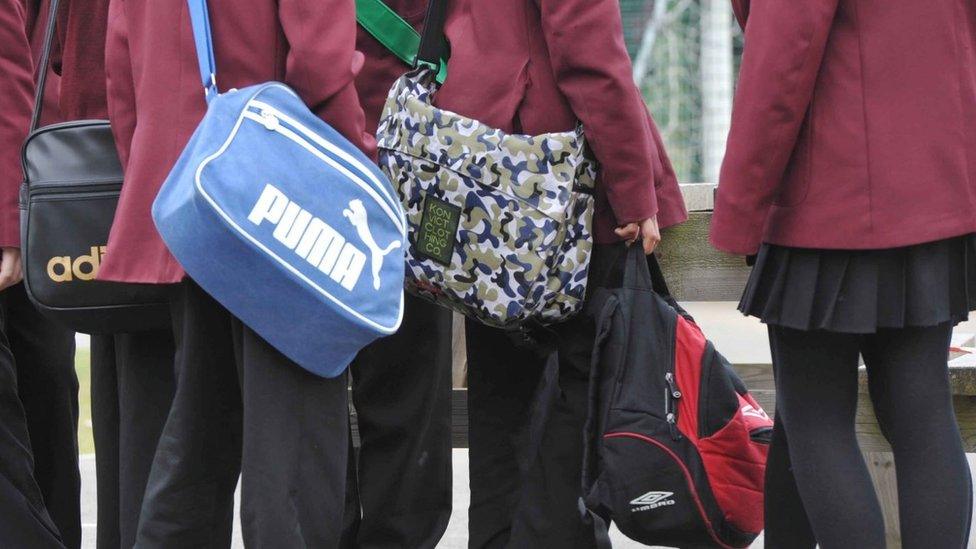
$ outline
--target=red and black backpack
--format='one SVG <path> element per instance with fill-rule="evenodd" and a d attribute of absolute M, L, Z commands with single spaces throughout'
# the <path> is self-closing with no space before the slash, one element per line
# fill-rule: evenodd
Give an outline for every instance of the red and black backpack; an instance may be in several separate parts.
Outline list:
<path fill-rule="evenodd" d="M 592 522 L 600 544 L 608 548 L 607 524 L 612 520 L 625 535 L 644 544 L 689 548 L 720 547 L 748 547 L 763 529 L 763 480 L 773 422 L 751 396 L 726 359 L 719 354 L 690 316 L 670 297 L 656 261 L 645 260 L 637 245 L 628 256 L 622 288 L 602 291 L 593 301 L 598 334 L 590 390 L 590 407 L 586 433 L 581 512 Z"/>

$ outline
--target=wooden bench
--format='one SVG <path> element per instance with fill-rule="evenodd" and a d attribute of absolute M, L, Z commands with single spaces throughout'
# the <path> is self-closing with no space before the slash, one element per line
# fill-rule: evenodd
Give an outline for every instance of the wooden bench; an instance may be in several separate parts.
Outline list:
<path fill-rule="evenodd" d="M 738 301 L 749 271 L 742 258 L 729 256 L 715 251 L 707 242 L 714 185 L 690 185 L 684 189 L 691 216 L 687 223 L 666 231 L 659 252 L 663 269 L 673 292 L 679 301 L 686 302 L 693 314 L 699 310 L 698 320 L 703 323 L 706 334 L 715 339 L 721 336 L 746 338 L 745 342 L 730 340 L 723 346 L 722 341 L 716 341 L 717 348 L 728 356 L 759 401 L 768 412 L 774 413 L 776 397 L 771 365 L 768 357 L 757 356 L 756 349 L 767 349 L 763 328 L 755 321 L 740 316 L 735 320 L 734 303 Z M 862 367 L 860 397 L 856 419 L 858 438 L 880 499 L 885 516 L 889 547 L 900 547 L 895 469 L 890 447 L 880 430 L 868 395 L 866 374 Z M 967 453 L 976 452 L 976 353 L 954 358 L 950 364 L 950 376 L 956 413 Z M 744 360 L 736 360 L 735 345 L 751 349 Z M 960 326 L 957 332 L 976 333 L 976 323 Z M 710 331 L 708 326 L 718 316 L 718 324 L 727 323 Z M 976 470 L 976 456 L 970 454 L 970 466 Z M 969 548 L 976 549 L 976 538 L 970 540 Z M 694 305 L 702 301 L 723 303 L 704 304 Z"/>
<path fill-rule="evenodd" d="M 775 390 L 764 327 L 753 319 L 747 319 L 734 310 L 750 270 L 741 258 L 718 253 L 708 243 L 707 237 L 713 202 L 714 184 L 692 184 L 681 186 L 691 215 L 686 223 L 666 230 L 658 253 L 672 292 L 695 315 L 719 350 L 729 358 L 764 408 L 772 414 L 775 409 Z M 858 437 L 884 509 L 890 548 L 900 547 L 897 512 L 897 495 L 891 451 L 877 424 L 862 375 L 862 393 L 856 418 Z M 951 373 L 955 407 L 967 452 L 976 452 L 976 355 L 956 359 L 952 364 Z M 467 400 L 463 321 L 455 317 L 454 339 L 453 444 L 456 448 L 467 448 Z M 976 334 L 976 321 L 968 330 Z M 976 467 L 976 460 L 971 454 L 970 463 Z M 354 438 L 358 443 L 354 417 Z M 969 547 L 976 549 L 976 542 L 971 541 Z"/>

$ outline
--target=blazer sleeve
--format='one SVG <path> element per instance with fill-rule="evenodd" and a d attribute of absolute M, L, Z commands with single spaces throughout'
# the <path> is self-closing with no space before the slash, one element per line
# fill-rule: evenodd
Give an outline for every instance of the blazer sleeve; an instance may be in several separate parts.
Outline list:
<path fill-rule="evenodd" d="M 137 123 L 135 89 L 128 40 L 128 26 L 124 0 L 111 0 L 109 5 L 105 51 L 106 89 L 109 115 L 123 171 L 127 165 L 131 144 Z"/>
<path fill-rule="evenodd" d="M 734 14 L 741 28 L 745 28 L 749 13 L 751 0 L 732 0 L 732 5 Z"/>
<path fill-rule="evenodd" d="M 33 65 L 31 51 L 26 31 L 25 8 L 21 0 L 0 0 L 0 247 L 20 247 L 19 208 L 19 191 L 23 173 L 20 161 L 20 152 L 29 129 L 34 87 L 32 73 Z"/>
<path fill-rule="evenodd" d="M 645 117 L 648 129 L 652 136 L 657 158 L 654 168 L 654 176 L 655 194 L 658 206 L 657 219 L 660 228 L 663 229 L 687 221 L 688 215 L 685 203 L 675 171 L 668 155 L 661 134 L 648 109 Z"/>
<path fill-rule="evenodd" d="M 354 0 L 279 0 L 279 17 L 289 48 L 286 61 L 285 82 L 291 86 L 314 112 L 372 158 L 376 155 L 375 137 L 365 132 L 365 116 L 354 83 L 355 78 L 365 62 L 362 54 L 356 51 L 356 20 Z"/>
<path fill-rule="evenodd" d="M 658 160 L 658 151 L 646 121 L 646 105 L 633 81 L 631 64 L 624 42 L 619 0 L 534 0 L 540 12 L 543 31 L 557 84 L 585 129 L 588 144 L 602 167 L 600 183 L 604 188 L 618 225 L 642 220 L 658 214 L 658 205 L 655 193 L 654 167 Z"/>
<path fill-rule="evenodd" d="M 711 231 L 711 241 L 716 248 L 727 252 L 748 255 L 758 251 L 770 208 L 776 196 L 808 109 L 839 0 L 764 0 L 757 3 L 753 11 L 746 1 L 736 0 L 742 14 L 748 13 L 748 22 L 745 27 L 745 48 L 735 100 L 727 150 L 721 171 Z"/>

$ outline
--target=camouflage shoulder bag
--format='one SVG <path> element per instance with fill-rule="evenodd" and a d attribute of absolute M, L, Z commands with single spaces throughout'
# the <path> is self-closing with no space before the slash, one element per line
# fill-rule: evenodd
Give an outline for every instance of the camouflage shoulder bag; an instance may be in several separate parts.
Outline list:
<path fill-rule="evenodd" d="M 396 187 L 405 208 L 408 224 L 406 290 L 492 326 L 512 329 L 564 320 L 580 310 L 585 293 L 592 242 L 593 191 L 597 165 L 588 159 L 582 130 L 532 136 L 508 134 L 473 119 L 432 106 L 432 99 L 439 86 L 436 78 L 447 50 L 443 29 L 447 0 L 431 0 L 415 69 L 398 79 L 388 97 L 377 133 L 380 166 Z"/>

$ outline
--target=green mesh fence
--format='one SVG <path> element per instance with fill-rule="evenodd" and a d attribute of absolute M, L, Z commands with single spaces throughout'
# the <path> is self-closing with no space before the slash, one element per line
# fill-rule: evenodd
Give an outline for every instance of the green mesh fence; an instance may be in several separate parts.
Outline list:
<path fill-rule="evenodd" d="M 724 149 L 734 76 L 738 63 L 737 52 L 741 50 L 741 37 L 732 17 L 728 0 L 620 0 L 627 48 L 640 73 L 634 76 L 661 130 L 680 180 L 686 182 L 713 180 L 717 175 L 717 167 Z"/>

